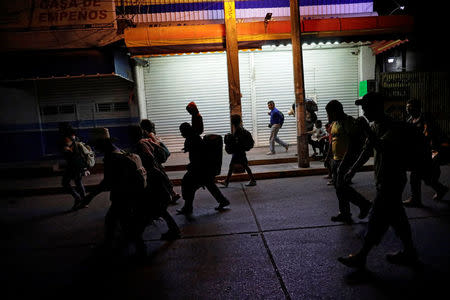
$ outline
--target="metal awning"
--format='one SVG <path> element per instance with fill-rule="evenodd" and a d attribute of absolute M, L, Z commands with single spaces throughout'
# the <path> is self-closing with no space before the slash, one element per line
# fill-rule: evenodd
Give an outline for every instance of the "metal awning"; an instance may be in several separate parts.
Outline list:
<path fill-rule="evenodd" d="M 203 25 L 155 27 L 148 27 L 126 28 L 124 36 L 126 45 L 133 55 L 181 53 L 212 51 L 225 51 L 225 24 L 208 24 Z M 330 39 L 361 38 L 378 40 L 382 37 L 386 38 L 401 35 L 404 39 L 406 34 L 411 33 L 413 29 L 413 16 L 373 16 L 371 17 L 337 18 L 301 20 L 302 39 Z M 280 41 L 291 41 L 291 21 L 271 21 L 267 22 L 236 23 L 238 45 L 240 49 L 259 48 L 265 44 Z"/>
<path fill-rule="evenodd" d="M 388 40 L 374 41 L 370 46 L 374 54 L 375 55 L 379 54 L 393 48 L 398 46 L 404 43 L 408 42 L 408 39 L 398 39 L 394 40 Z"/>

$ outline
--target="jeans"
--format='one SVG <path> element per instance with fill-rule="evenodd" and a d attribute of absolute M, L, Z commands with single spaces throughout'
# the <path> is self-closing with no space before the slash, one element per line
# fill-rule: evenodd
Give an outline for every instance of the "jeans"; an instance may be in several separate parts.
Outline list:
<path fill-rule="evenodd" d="M 63 187 L 66 192 L 71 194 L 76 201 L 78 201 L 85 197 L 85 190 L 84 186 L 82 182 L 82 176 L 81 172 L 76 172 L 72 170 L 66 169 L 63 175 L 62 180 L 62 185 Z M 70 184 L 71 180 L 75 180 L 74 181 L 76 187 L 75 188 Z"/>
<path fill-rule="evenodd" d="M 275 153 L 275 142 L 286 148 L 289 145 L 283 141 L 279 138 L 277 137 L 278 131 L 279 131 L 281 127 L 280 124 L 273 124 L 271 128 L 271 132 L 269 140 L 269 148 L 272 153 Z"/>

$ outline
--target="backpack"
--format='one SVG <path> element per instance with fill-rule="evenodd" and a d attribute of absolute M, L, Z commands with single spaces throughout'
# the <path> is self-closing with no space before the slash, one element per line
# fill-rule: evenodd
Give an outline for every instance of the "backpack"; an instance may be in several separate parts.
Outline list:
<path fill-rule="evenodd" d="M 161 164 L 167 161 L 171 153 L 170 152 L 164 143 L 160 142 L 160 144 L 154 146 L 154 154 L 157 161 Z"/>
<path fill-rule="evenodd" d="M 227 133 L 224 137 L 225 150 L 228 154 L 232 154 L 236 152 L 236 147 L 237 143 L 236 139 L 233 135 L 232 133 Z"/>
<path fill-rule="evenodd" d="M 242 130 L 242 134 L 239 138 L 239 142 L 243 147 L 244 150 L 247 151 L 251 150 L 254 146 L 254 141 L 250 132 L 247 130 L 243 128 Z M 283 117 L 284 119 L 284 116 Z"/>
<path fill-rule="evenodd" d="M 95 164 L 95 153 L 90 146 L 82 142 L 76 142 L 77 147 L 81 156 L 81 157 L 85 164 L 88 168 L 92 168 Z"/>
<path fill-rule="evenodd" d="M 203 137 L 203 139 L 205 150 L 205 161 L 206 171 L 208 175 L 213 175 L 215 176 L 221 173 L 222 162 L 223 150 L 223 140 L 221 135 L 213 134 L 208 134 Z"/>
<path fill-rule="evenodd" d="M 317 110 L 318 112 L 318 107 L 316 102 L 314 100 L 307 98 L 305 100 L 305 106 L 306 110 L 307 110 L 312 113 L 316 112 Z"/>
<path fill-rule="evenodd" d="M 407 171 L 416 171 L 425 175 L 431 173 L 432 161 L 431 148 L 429 142 L 423 133 L 418 128 L 411 124 L 404 122 L 399 122 L 396 124 L 398 133 L 401 138 L 399 138 L 399 144 L 402 150 L 400 151 L 401 155 L 399 159 Z"/>
<path fill-rule="evenodd" d="M 122 151 L 120 155 L 121 155 L 121 178 L 122 190 L 130 190 L 135 191 L 144 190 L 147 186 L 147 172 L 142 163 L 141 159 L 138 154 Z"/>
<path fill-rule="evenodd" d="M 280 118 L 280 127 L 282 127 L 284 123 L 284 114 L 280 111 L 279 110 Z"/>

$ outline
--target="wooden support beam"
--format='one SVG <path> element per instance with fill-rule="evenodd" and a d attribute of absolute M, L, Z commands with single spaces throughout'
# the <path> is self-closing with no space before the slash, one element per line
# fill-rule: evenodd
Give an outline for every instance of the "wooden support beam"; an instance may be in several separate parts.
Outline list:
<path fill-rule="evenodd" d="M 226 38 L 226 55 L 227 59 L 228 81 L 229 96 L 230 114 L 237 114 L 242 115 L 241 102 L 241 97 L 239 71 L 238 50 L 238 46 L 236 25 L 235 0 L 224 0 L 224 9 Z"/>
<path fill-rule="evenodd" d="M 305 97 L 304 88 L 304 80 L 302 56 L 302 49 L 300 37 L 301 31 L 299 4 L 299 0 L 290 0 L 291 33 L 293 62 L 294 82 L 295 103 L 297 124 L 297 143 L 298 163 L 298 167 L 306 168 L 310 167 L 308 148 L 308 142 L 306 130 L 304 95 Z"/>

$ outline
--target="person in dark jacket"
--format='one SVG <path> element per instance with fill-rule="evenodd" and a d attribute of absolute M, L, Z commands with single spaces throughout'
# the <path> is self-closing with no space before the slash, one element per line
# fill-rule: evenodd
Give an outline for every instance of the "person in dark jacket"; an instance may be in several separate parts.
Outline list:
<path fill-rule="evenodd" d="M 80 150 L 77 144 L 78 138 L 75 133 L 75 130 L 71 127 L 69 123 L 59 123 L 60 147 L 66 162 L 66 166 L 62 178 L 62 186 L 67 193 L 71 194 L 74 199 L 74 203 L 71 210 L 76 210 L 80 205 L 86 195 L 85 188 L 82 182 L 82 176 L 88 173 L 86 164 L 82 158 Z M 71 184 L 72 179 L 75 184 L 75 189 Z"/>
<path fill-rule="evenodd" d="M 369 218 L 367 230 L 362 247 L 357 253 L 344 257 L 339 257 L 338 261 L 349 267 L 361 269 L 365 267 L 367 257 L 372 248 L 379 243 L 391 225 L 402 243 L 404 250 L 385 256 L 389 263 L 415 266 L 418 261 L 416 250 L 413 243 L 409 221 L 402 203 L 402 195 L 406 182 L 406 167 L 398 156 L 398 151 L 403 148 L 401 125 L 397 124 L 384 113 L 384 97 L 377 93 L 368 93 L 361 99 L 356 101 L 355 105 L 361 105 L 365 116 L 374 124 L 370 128 L 368 122 L 363 129 L 368 139 L 357 161 L 349 170 L 347 175 L 351 177 L 369 158 L 373 148 L 375 152 L 374 163 L 376 194 Z"/>
<path fill-rule="evenodd" d="M 136 255 L 142 257 L 146 255 L 146 246 L 142 237 L 144 230 L 147 225 L 140 212 L 145 195 L 143 187 L 138 189 L 134 184 L 133 178 L 126 178 L 128 158 L 125 158 L 124 152 L 115 145 L 110 137 L 108 128 L 93 128 L 91 131 L 90 143 L 94 146 L 96 150 L 104 154 L 104 178 L 86 197 L 85 203 L 89 203 L 94 197 L 104 191 L 110 191 L 110 198 L 111 204 L 106 214 L 105 220 L 104 245 L 107 251 L 115 249 L 115 237 L 117 225 L 120 225 L 127 243 L 133 243 L 136 248 Z"/>
<path fill-rule="evenodd" d="M 225 143 L 232 155 L 227 176 L 224 181 L 218 181 L 219 183 L 224 185 L 224 188 L 228 186 L 230 178 L 236 165 L 241 165 L 245 169 L 248 174 L 250 178 L 249 182 L 246 186 L 256 186 L 256 181 L 250 168 L 249 167 L 244 144 L 244 140 L 246 137 L 244 129 L 242 125 L 242 119 L 240 115 L 235 114 L 231 116 L 231 121 L 232 131 L 231 135 L 225 136 Z"/>
<path fill-rule="evenodd" d="M 204 130 L 203 119 L 199 111 L 195 102 L 191 101 L 186 107 L 186 109 L 191 116 L 191 125 L 193 130 L 195 134 L 200 135 L 202 134 Z"/>
<path fill-rule="evenodd" d="M 164 170 L 162 163 L 166 161 L 168 156 L 170 153 L 166 147 L 160 139 L 156 134 L 155 125 L 151 120 L 147 119 L 143 119 L 140 123 L 140 127 L 142 128 L 144 138 L 150 139 L 150 140 L 153 145 L 155 149 L 155 163 L 158 163 L 160 169 Z M 181 197 L 179 193 L 176 193 L 171 182 L 167 177 L 168 181 L 171 186 L 170 192 L 171 196 L 171 204 L 176 204 Z"/>
<path fill-rule="evenodd" d="M 130 125 L 128 129 L 130 140 L 132 144 L 130 151 L 139 155 L 142 161 L 143 165 L 147 172 L 147 186 L 144 192 L 144 198 L 142 203 L 142 207 L 138 213 L 139 213 L 144 227 L 154 219 L 162 218 L 166 223 L 168 227 L 168 231 L 160 236 L 162 240 L 171 240 L 180 238 L 180 231 L 178 226 L 167 210 L 168 204 L 172 201 L 171 192 L 173 187 L 169 179 L 161 165 L 157 161 L 154 154 L 154 148 L 159 145 L 152 143 L 151 139 L 143 138 L 143 132 L 140 126 L 136 125 Z"/>
<path fill-rule="evenodd" d="M 433 197 L 434 200 L 438 201 L 442 199 L 449 189 L 448 187 L 439 182 L 440 172 L 440 162 L 441 142 L 439 139 L 439 134 L 436 127 L 421 111 L 420 102 L 414 99 L 410 99 L 406 105 L 406 110 L 409 116 L 407 122 L 415 126 L 419 132 L 423 134 L 428 147 L 429 153 L 432 159 L 427 170 L 417 170 L 411 171 L 410 175 L 411 197 L 404 201 L 403 204 L 410 207 L 419 207 L 423 206 L 421 196 L 421 185 L 422 179 L 426 185 L 428 185 L 434 189 L 436 193 Z"/>
<path fill-rule="evenodd" d="M 201 187 L 206 187 L 220 205 L 214 209 L 221 211 L 231 203 L 224 196 L 214 182 L 214 176 L 208 170 L 205 159 L 206 155 L 205 151 L 206 151 L 204 142 L 191 125 L 185 122 L 180 125 L 180 131 L 185 140 L 184 147 L 184 151 L 189 153 L 189 163 L 187 167 L 187 171 L 182 180 L 182 196 L 185 201 L 184 205 L 181 209 L 176 211 L 180 214 L 189 215 L 193 213 L 193 202 L 196 191 Z"/>

